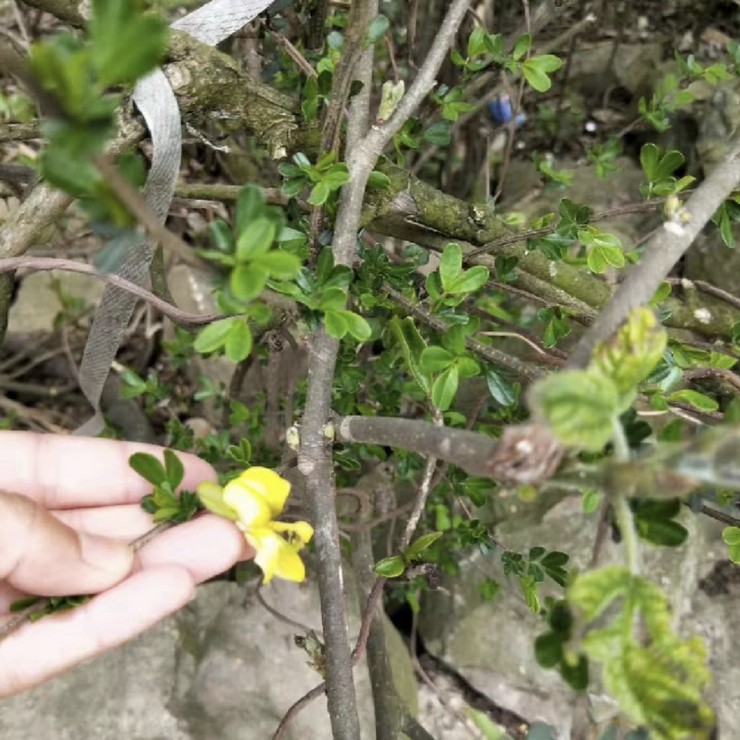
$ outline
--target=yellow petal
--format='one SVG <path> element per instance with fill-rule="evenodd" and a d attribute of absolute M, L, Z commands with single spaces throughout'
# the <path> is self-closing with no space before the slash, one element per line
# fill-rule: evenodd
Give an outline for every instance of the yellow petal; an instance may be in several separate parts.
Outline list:
<path fill-rule="evenodd" d="M 254 466 L 243 472 L 236 480 L 255 494 L 260 496 L 268 505 L 272 513 L 272 518 L 278 516 L 282 511 L 290 491 L 290 483 L 281 477 L 274 471 L 265 467 Z"/>
<path fill-rule="evenodd" d="M 255 559 L 256 564 L 261 568 L 264 574 L 264 582 L 269 583 L 274 576 L 296 582 L 302 582 L 305 578 L 305 566 L 294 548 L 276 532 L 270 529 L 262 528 L 246 533 L 247 539 L 257 552 Z"/>
<path fill-rule="evenodd" d="M 270 525 L 275 531 L 288 533 L 288 539 L 290 543 L 294 545 L 295 549 L 299 549 L 313 538 L 314 531 L 313 527 L 306 521 L 299 521 L 292 523 L 274 521 Z"/>
<path fill-rule="evenodd" d="M 239 522 L 246 528 L 265 526 L 272 519 L 272 513 L 267 503 L 262 497 L 246 486 L 238 478 L 231 481 L 224 487 L 223 496 L 223 502 L 237 512 Z"/>
<path fill-rule="evenodd" d="M 204 481 L 199 484 L 196 490 L 198 497 L 203 505 L 212 512 L 218 515 L 233 520 L 237 520 L 238 516 L 234 509 L 223 502 L 223 489 L 218 484 L 208 481 Z"/>

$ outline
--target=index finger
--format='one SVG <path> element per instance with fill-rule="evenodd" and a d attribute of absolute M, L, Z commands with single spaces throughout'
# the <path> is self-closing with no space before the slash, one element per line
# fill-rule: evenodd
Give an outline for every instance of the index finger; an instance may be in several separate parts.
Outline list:
<path fill-rule="evenodd" d="M 162 461 L 164 448 L 154 445 L 105 439 L 11 431 L 0 431 L 0 488 L 30 497 L 49 509 L 56 509 L 134 503 L 150 492 L 152 486 L 129 466 L 129 457 L 136 452 L 150 453 Z M 176 452 L 186 469 L 181 488 L 193 490 L 204 480 L 217 480 L 216 473 L 208 463 L 188 453 Z"/>

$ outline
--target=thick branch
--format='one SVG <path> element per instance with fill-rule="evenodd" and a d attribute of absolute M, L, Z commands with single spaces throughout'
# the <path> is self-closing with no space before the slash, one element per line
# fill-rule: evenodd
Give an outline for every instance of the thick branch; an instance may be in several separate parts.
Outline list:
<path fill-rule="evenodd" d="M 592 326 L 579 341 L 568 362 L 568 368 L 586 367 L 596 344 L 612 335 L 633 308 L 646 304 L 658 288 L 661 282 L 692 243 L 715 212 L 740 182 L 740 137 L 737 138 L 726 161 L 715 169 L 697 189 L 685 205 L 689 220 L 685 223 L 679 219 L 665 222 L 650 240 L 644 257 L 630 272 Z"/>

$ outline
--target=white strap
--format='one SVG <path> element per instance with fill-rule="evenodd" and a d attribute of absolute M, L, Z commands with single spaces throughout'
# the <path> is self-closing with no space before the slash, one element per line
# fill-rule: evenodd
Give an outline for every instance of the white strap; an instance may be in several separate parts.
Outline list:
<path fill-rule="evenodd" d="M 153 159 L 144 190 L 145 198 L 162 224 L 167 216 L 179 173 L 181 153 L 181 122 L 177 101 L 164 73 L 158 69 L 140 80 L 134 90 L 133 99 L 145 120 L 150 132 L 153 148 Z M 95 411 L 94 416 L 76 430 L 75 434 L 93 436 L 99 434 L 105 426 L 100 409 L 102 390 L 134 308 L 136 298 L 110 284 L 105 289 L 88 337 L 80 369 L 80 387 Z M 273 0 L 212 0 L 203 6 L 172 24 L 171 28 L 188 33 L 203 43 L 215 45 L 239 30 L 269 6 Z M 129 246 L 119 275 L 140 285 L 145 280 L 156 245 L 146 239 Z"/>

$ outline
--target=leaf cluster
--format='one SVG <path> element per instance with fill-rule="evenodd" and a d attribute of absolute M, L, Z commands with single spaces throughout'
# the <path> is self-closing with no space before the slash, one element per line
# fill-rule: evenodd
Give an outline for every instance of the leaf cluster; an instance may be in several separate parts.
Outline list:
<path fill-rule="evenodd" d="M 200 508 L 197 496 L 194 492 L 184 490 L 178 493 L 177 489 L 184 477 L 184 466 L 175 453 L 170 450 L 164 450 L 164 465 L 153 455 L 146 453 L 134 453 L 129 459 L 129 466 L 153 486 L 152 492 L 141 499 L 141 508 L 152 516 L 155 523 L 166 521 L 181 523 L 193 518 Z"/>

